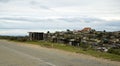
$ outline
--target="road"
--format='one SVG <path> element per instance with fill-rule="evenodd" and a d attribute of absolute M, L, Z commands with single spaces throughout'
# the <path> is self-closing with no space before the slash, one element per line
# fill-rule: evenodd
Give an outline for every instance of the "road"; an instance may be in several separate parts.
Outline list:
<path fill-rule="evenodd" d="M 86 55 L 73 53 L 59 50 L 50 48 L 46 48 L 35 45 L 29 44 L 20 43 L 3 40 L 0 40 L 0 66 L 119 66 L 120 64 L 119 62 L 111 61 L 102 59 L 98 59 L 94 57 L 88 56 Z"/>

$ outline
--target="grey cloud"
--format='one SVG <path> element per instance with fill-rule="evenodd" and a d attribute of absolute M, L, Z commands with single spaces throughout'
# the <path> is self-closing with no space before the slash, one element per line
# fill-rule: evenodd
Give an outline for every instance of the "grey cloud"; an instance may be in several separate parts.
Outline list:
<path fill-rule="evenodd" d="M 79 22 L 84 21 L 86 23 L 91 23 L 96 21 L 99 22 L 103 22 L 104 21 L 105 23 L 105 20 L 100 19 L 96 18 L 92 18 L 84 17 L 85 18 L 77 17 L 67 18 L 65 17 L 64 19 L 64 17 L 52 19 L 48 18 L 49 19 L 38 19 L 26 18 L 18 17 L 20 18 L 8 17 L 3 17 L 5 18 L 0 18 L 0 19 L 4 20 L 8 20 L 19 21 L 32 22 L 48 22 L 46 21 L 50 22 L 58 20 L 57 21 L 71 22 Z"/>
<path fill-rule="evenodd" d="M 32 22 L 38 22 L 49 21 L 53 21 L 50 19 L 45 19 L 47 20 L 42 19 L 38 19 L 26 18 L 15 18 L 7 17 L 3 17 L 5 18 L 0 18 L 0 19 L 4 20 L 8 20 L 19 21 Z"/>
<path fill-rule="evenodd" d="M 51 10 L 50 7 L 47 6 L 42 4 L 42 3 L 34 1 L 31 1 L 30 3 L 32 6 L 37 7 L 48 10 Z"/>
<path fill-rule="evenodd" d="M 1 3 L 6 3 L 10 1 L 11 0 L 0 0 Z"/>
<path fill-rule="evenodd" d="M 47 19 L 39 19 L 38 17 L 36 20 L 35 18 L 25 18 L 25 17 L 18 17 L 16 18 L 16 17 L 0 17 L 1 20 L 24 21 L 24 22 L 34 22 L 34 23 L 37 23 L 37 22 L 58 22 L 58 21 L 60 22 L 63 21 L 63 22 L 73 23 L 74 22 L 75 23 L 75 22 L 78 22 L 79 23 L 79 22 L 84 22 L 84 23 L 102 22 L 106 24 L 109 24 L 109 25 L 120 25 L 120 21 L 118 20 L 117 22 L 115 19 L 114 21 L 107 21 L 102 19 L 99 19 L 99 18 L 92 18 L 92 17 L 71 17 L 71 18 L 68 18 L 68 17 L 53 18 L 55 19 L 47 18 Z M 109 23 L 110 23 L 110 24 Z M 111 24 L 112 23 L 112 24 Z M 119 24 L 118 24 L 119 23 Z"/>
<path fill-rule="evenodd" d="M 76 17 L 68 18 L 64 17 L 51 19 L 50 18 L 46 19 L 42 19 L 22 18 L 21 17 L 17 18 L 9 17 L 10 18 L 6 17 L 7 18 L 3 17 L 5 18 L 0 18 L 0 20 L 1 20 L 5 21 L 2 23 L 1 21 L 0 26 L 0 28 L 3 29 L 46 29 L 44 30 L 51 29 L 57 29 L 55 28 L 60 29 L 69 29 L 67 28 L 72 29 L 80 29 L 82 27 L 91 27 L 98 30 L 103 30 L 105 29 L 113 31 L 114 30 L 120 30 L 119 28 L 120 24 L 120 20 L 107 21 L 102 19 L 97 18 L 81 17 Z M 23 22 L 19 24 L 17 21 Z M 11 22 L 12 20 L 15 22 Z M 9 22 L 7 22 L 8 20 Z M 28 23 L 25 23 L 26 22 Z M 114 28 L 111 28 L 112 27 Z"/>
<path fill-rule="evenodd" d="M 51 1 L 46 3 L 48 3 L 48 5 L 55 7 L 57 6 L 58 7 L 70 6 L 83 5 L 88 5 L 88 3 L 94 3 L 88 0 L 87 1 L 85 0 L 86 1 L 82 0 L 50 0 Z M 46 0 L 48 1 L 50 1 L 48 0 Z"/>
<path fill-rule="evenodd" d="M 15 28 L 17 27 L 13 28 L 7 27 L 9 28 L 5 27 L 2 27 L 4 28 L 0 28 L 1 29 L 31 29 L 29 28 Z"/>
<path fill-rule="evenodd" d="M 72 18 L 59 18 L 59 20 L 62 20 L 68 22 L 79 22 L 84 21 L 86 23 L 91 23 L 97 21 L 98 22 L 102 22 L 106 20 L 95 18 L 83 17 L 74 17 Z"/>
<path fill-rule="evenodd" d="M 59 18 L 60 21 L 72 22 L 80 22 L 80 19 L 72 18 Z"/>
<path fill-rule="evenodd" d="M 113 26 L 120 27 L 120 20 L 116 20 L 114 21 L 110 21 L 106 22 L 106 24 L 105 25 L 109 26 Z"/>
<path fill-rule="evenodd" d="M 45 9 L 52 10 L 48 7 L 43 5 L 41 5 L 38 7 Z"/>

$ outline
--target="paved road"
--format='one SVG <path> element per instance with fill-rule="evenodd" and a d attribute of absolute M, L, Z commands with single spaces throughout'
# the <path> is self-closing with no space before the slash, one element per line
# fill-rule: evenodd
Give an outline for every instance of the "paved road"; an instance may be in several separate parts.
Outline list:
<path fill-rule="evenodd" d="M 19 43 L 7 41 L 5 40 L 0 40 L 0 66 L 119 66 L 120 63 L 119 62 L 115 62 L 106 60 L 101 60 L 94 58 L 92 58 L 88 56 L 82 55 L 83 54 L 78 55 L 74 53 L 71 53 L 67 52 L 54 49 L 46 48 L 41 47 L 39 46 L 28 44 Z"/>

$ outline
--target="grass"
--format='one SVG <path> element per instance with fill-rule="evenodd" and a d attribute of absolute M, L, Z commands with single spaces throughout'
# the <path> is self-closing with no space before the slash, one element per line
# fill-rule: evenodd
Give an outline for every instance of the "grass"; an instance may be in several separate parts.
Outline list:
<path fill-rule="evenodd" d="M 85 51 L 81 48 L 79 47 L 70 46 L 65 44 L 58 43 L 54 43 L 45 41 L 27 41 L 23 43 L 32 44 L 39 45 L 43 47 L 52 48 L 54 48 L 62 50 L 71 52 L 80 53 L 93 56 L 95 57 L 107 59 L 114 61 L 120 61 L 120 55 L 112 54 L 104 52 L 94 51 L 96 50 L 89 49 Z"/>

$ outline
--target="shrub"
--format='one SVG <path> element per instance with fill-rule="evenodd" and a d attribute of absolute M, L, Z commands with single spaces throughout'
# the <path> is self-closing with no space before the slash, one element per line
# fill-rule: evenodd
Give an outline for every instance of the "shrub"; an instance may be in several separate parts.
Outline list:
<path fill-rule="evenodd" d="M 81 43 L 80 45 L 81 49 L 82 47 L 84 51 L 88 50 L 89 46 L 87 43 Z"/>
<path fill-rule="evenodd" d="M 120 55 L 120 48 L 116 49 L 118 48 L 112 48 L 108 50 L 108 54 L 109 53 Z"/>

